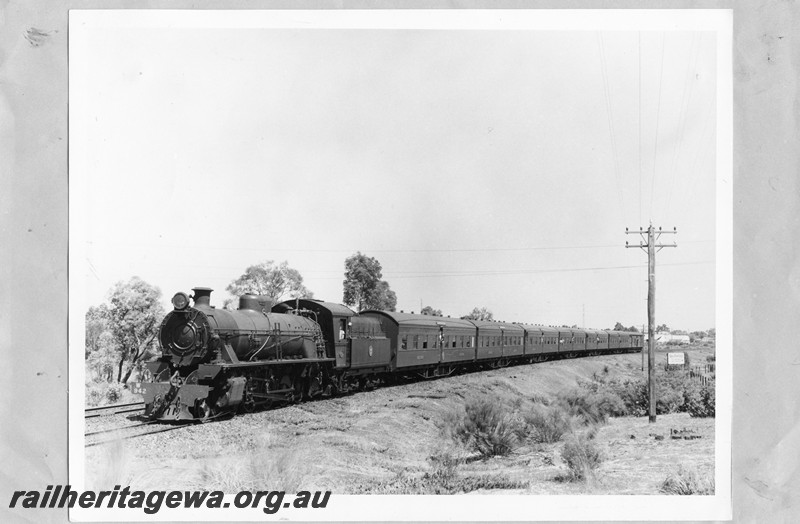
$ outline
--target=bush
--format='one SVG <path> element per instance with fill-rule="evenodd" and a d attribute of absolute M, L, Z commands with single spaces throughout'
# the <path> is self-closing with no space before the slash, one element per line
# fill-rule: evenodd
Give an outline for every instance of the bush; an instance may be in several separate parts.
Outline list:
<path fill-rule="evenodd" d="M 431 470 L 423 475 L 422 482 L 427 488 L 426 492 L 431 492 L 435 494 L 450 493 L 456 488 L 457 480 L 457 468 L 461 461 L 449 450 L 441 450 L 431 455 L 428 459 L 431 464 Z"/>
<path fill-rule="evenodd" d="M 697 387 L 686 398 L 686 410 L 693 417 L 715 417 L 715 380 L 711 379 L 706 385 Z"/>
<path fill-rule="evenodd" d="M 101 384 L 97 383 L 87 383 L 85 386 L 85 402 L 87 406 L 97 406 L 104 401 L 105 396 L 104 389 Z"/>
<path fill-rule="evenodd" d="M 677 472 L 668 476 L 663 482 L 659 489 L 662 493 L 680 495 L 713 495 L 715 491 L 715 481 L 713 475 L 700 475 L 698 471 L 693 467 L 689 467 L 682 464 L 678 468 Z"/>
<path fill-rule="evenodd" d="M 569 475 L 572 480 L 583 480 L 594 474 L 595 471 L 602 461 L 602 457 L 599 450 L 591 436 L 583 435 L 574 435 L 567 440 L 561 453 L 562 457 L 569 469 Z"/>
<path fill-rule="evenodd" d="M 619 400 L 619 402 L 607 400 L 608 415 L 613 416 L 622 416 L 626 415 L 637 416 L 645 416 L 648 412 L 648 405 L 647 382 L 641 379 L 635 380 L 628 379 L 624 381 L 612 380 L 599 384 L 596 388 L 598 392 L 603 391 L 607 391 Z"/>
<path fill-rule="evenodd" d="M 664 414 L 675 413 L 684 410 L 685 398 L 685 393 L 695 387 L 695 383 L 686 371 L 680 370 L 668 371 L 657 376 L 657 414 Z"/>
<path fill-rule="evenodd" d="M 106 401 L 110 404 L 119 403 L 122 397 L 124 388 L 122 384 L 118 383 L 110 383 L 105 392 Z"/>
<path fill-rule="evenodd" d="M 609 388 L 603 387 L 603 383 L 595 383 L 601 385 L 569 390 L 560 394 L 558 398 L 560 404 L 564 406 L 569 414 L 581 418 L 586 424 L 605 423 L 609 416 L 620 416 L 627 413 L 626 405 L 618 394 Z"/>
<path fill-rule="evenodd" d="M 524 431 L 527 437 L 535 442 L 542 443 L 553 443 L 559 441 L 565 433 L 569 432 L 572 428 L 572 417 L 561 407 L 557 405 L 553 406 L 546 406 L 539 404 L 534 404 L 531 409 L 523 414 L 523 418 L 525 425 Z"/>
<path fill-rule="evenodd" d="M 465 411 L 459 416 L 446 418 L 445 430 L 455 440 L 465 445 L 470 449 L 478 453 L 484 458 L 511 453 L 518 445 L 519 426 L 503 406 L 486 400 L 472 400 L 465 405 Z"/>
<path fill-rule="evenodd" d="M 656 414 L 666 414 L 690 411 L 690 400 L 697 402 L 700 389 L 700 385 L 690 377 L 689 373 L 683 370 L 674 370 L 658 374 L 656 383 L 657 399 Z M 625 414 L 635 416 L 643 416 L 649 413 L 648 388 L 647 382 L 644 378 L 635 380 L 617 381 L 608 381 L 602 385 L 617 394 L 625 406 Z"/>

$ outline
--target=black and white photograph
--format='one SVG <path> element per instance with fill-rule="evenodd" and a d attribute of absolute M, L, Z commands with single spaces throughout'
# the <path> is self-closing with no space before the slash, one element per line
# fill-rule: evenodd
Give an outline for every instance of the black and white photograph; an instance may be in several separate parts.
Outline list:
<path fill-rule="evenodd" d="M 69 21 L 69 250 L 70 484 L 116 501 L 71 510 L 77 520 L 557 520 L 610 518 L 727 519 L 731 513 L 732 263 L 732 127 L 731 12 L 723 10 L 205 11 L 72 10 Z M 196 507 L 166 505 L 171 492 L 203 494 Z"/>

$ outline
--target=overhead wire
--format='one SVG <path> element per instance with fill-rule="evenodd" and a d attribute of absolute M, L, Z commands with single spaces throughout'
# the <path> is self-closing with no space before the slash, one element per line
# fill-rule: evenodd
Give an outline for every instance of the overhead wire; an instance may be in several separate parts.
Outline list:
<path fill-rule="evenodd" d="M 671 200 L 677 171 L 678 161 L 683 144 L 688 111 L 695 83 L 691 81 L 691 75 L 692 71 L 696 70 L 696 65 L 699 53 L 699 46 L 697 34 L 693 34 L 692 41 L 689 52 L 693 58 L 687 64 L 687 70 L 684 83 L 679 118 L 679 133 L 675 148 L 673 148 L 673 155 L 670 169 L 671 179 L 667 195 L 665 215 L 667 215 L 671 206 Z"/>
<path fill-rule="evenodd" d="M 653 205 L 655 190 L 658 150 L 659 125 L 663 79 L 664 49 L 665 51 L 665 37 L 666 33 L 662 33 L 662 43 L 660 67 L 659 81 L 658 98 L 655 132 L 653 164 L 651 186 L 650 212 L 650 216 L 653 217 Z"/>
<path fill-rule="evenodd" d="M 106 246 L 149 247 L 156 247 L 160 249 L 168 248 L 184 250 L 202 249 L 207 250 L 228 250 L 274 252 L 340 253 L 352 253 L 360 251 L 366 254 L 375 253 L 430 253 L 485 252 L 546 251 L 558 250 L 585 249 L 619 248 L 619 243 L 577 245 L 547 246 L 536 246 L 497 248 L 482 247 L 478 248 L 442 248 L 420 249 L 349 249 L 345 248 L 337 249 L 315 249 L 280 247 L 271 246 L 267 248 L 263 247 L 221 246 L 217 245 L 207 246 L 184 245 L 171 243 L 164 244 L 141 242 L 93 241 L 87 241 L 86 244 L 91 244 L 94 248 Z M 701 239 L 689 242 L 713 242 L 713 240 L 705 240 Z"/>
<path fill-rule="evenodd" d="M 642 130 L 641 119 L 641 30 L 638 33 L 638 158 L 639 198 L 639 222 L 642 223 L 642 156 L 641 151 L 642 137 L 641 128 Z"/>
<path fill-rule="evenodd" d="M 621 265 L 619 266 L 601 266 L 574 268 L 557 268 L 535 269 L 505 270 L 461 271 L 451 271 L 429 272 L 425 271 L 415 272 L 402 272 L 388 271 L 383 273 L 383 278 L 392 279 L 406 279 L 452 277 L 499 276 L 508 276 L 549 273 L 568 273 L 588 271 L 598 271 L 631 269 L 639 267 L 639 265 Z M 713 264 L 714 261 L 701 260 L 697 261 L 659 264 L 659 267 L 666 266 L 692 266 Z M 336 276 L 314 276 L 313 280 L 342 280 L 343 274 Z M 316 274 L 312 271 L 305 271 L 306 275 Z M 220 276 L 219 278 L 227 278 L 227 274 L 225 277 Z"/>
<path fill-rule="evenodd" d="M 612 148 L 612 154 L 614 165 L 614 177 L 618 192 L 619 211 L 622 216 L 622 210 L 625 209 L 624 204 L 623 186 L 620 179 L 624 178 L 620 167 L 619 154 L 616 141 L 616 135 L 613 120 L 613 114 L 608 77 L 608 67 L 605 52 L 605 44 L 603 38 L 602 33 L 598 31 L 597 36 L 600 53 L 602 78 L 607 112 L 608 125 Z"/>
<path fill-rule="evenodd" d="M 706 150 L 704 146 L 709 129 L 714 129 L 710 124 L 713 120 L 713 112 L 707 111 L 704 123 L 697 145 L 693 159 L 690 165 L 689 173 L 696 173 L 697 166 L 701 155 Z M 694 195 L 699 181 L 702 177 L 696 174 L 692 179 L 691 187 L 687 194 L 690 195 Z M 690 199 L 686 198 L 683 202 L 682 212 L 686 212 L 686 208 L 690 205 Z M 712 147 L 711 152 L 715 151 Z"/>
<path fill-rule="evenodd" d="M 524 270 L 488 271 L 443 272 L 423 273 L 416 275 L 400 275 L 388 272 L 383 276 L 391 278 L 426 278 L 456 276 L 504 276 L 526 274 L 553 273 L 565 273 L 590 271 L 629 269 L 639 267 L 638 265 L 624 265 L 622 266 L 602 266 L 579 268 L 559 268 Z M 666 266 L 677 266 L 698 265 L 713 264 L 713 261 L 694 261 L 692 262 L 669 263 L 659 264 L 659 267 Z"/>

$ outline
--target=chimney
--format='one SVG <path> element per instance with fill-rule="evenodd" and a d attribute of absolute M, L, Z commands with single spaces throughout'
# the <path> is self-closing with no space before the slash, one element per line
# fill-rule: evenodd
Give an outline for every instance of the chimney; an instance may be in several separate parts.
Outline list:
<path fill-rule="evenodd" d="M 194 292 L 193 298 L 195 307 L 201 306 L 210 307 L 210 295 L 213 289 L 205 287 L 196 287 L 191 290 Z"/>

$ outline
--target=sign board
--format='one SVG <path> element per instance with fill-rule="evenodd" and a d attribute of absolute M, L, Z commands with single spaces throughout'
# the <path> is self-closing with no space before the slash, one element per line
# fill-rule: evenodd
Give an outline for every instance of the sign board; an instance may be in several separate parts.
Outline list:
<path fill-rule="evenodd" d="M 685 365 L 685 356 L 683 352 L 667 353 L 667 361 L 668 365 Z"/>

